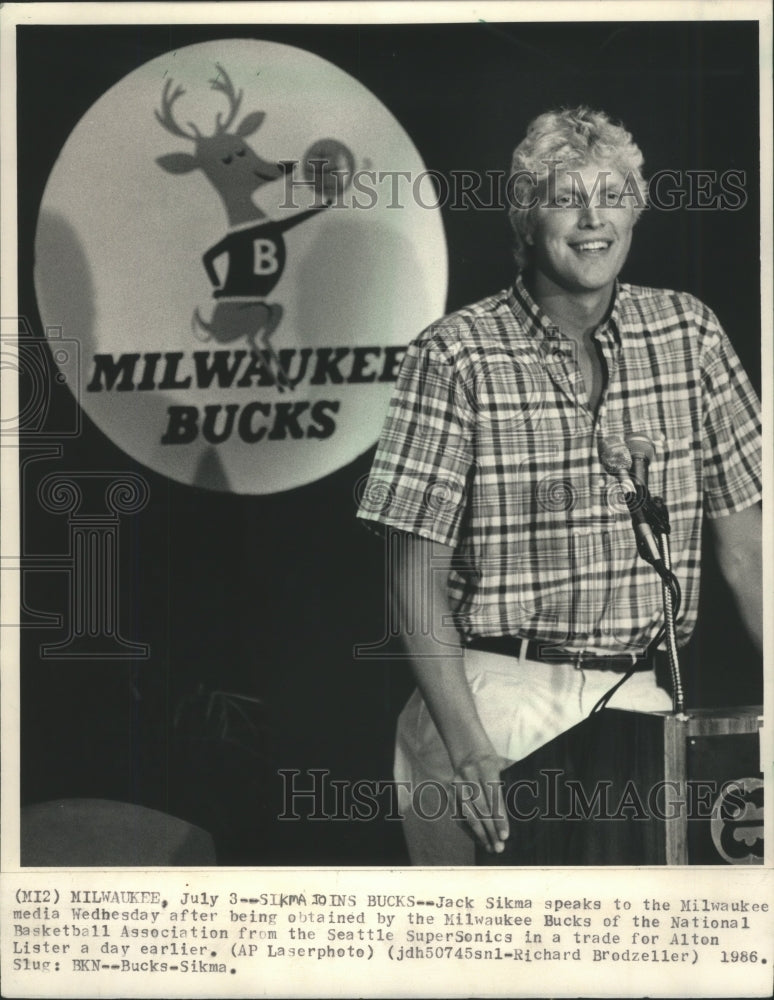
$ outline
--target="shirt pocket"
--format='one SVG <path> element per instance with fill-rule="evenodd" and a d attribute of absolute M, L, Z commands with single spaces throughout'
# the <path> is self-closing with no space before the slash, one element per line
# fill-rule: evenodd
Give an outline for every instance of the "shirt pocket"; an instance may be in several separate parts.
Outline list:
<path fill-rule="evenodd" d="M 665 434 L 654 429 L 644 432 L 654 445 L 654 455 L 648 470 L 648 490 L 651 497 L 662 498 L 667 513 L 670 527 L 669 539 L 672 559 L 675 566 L 699 548 L 701 532 L 702 498 L 702 473 L 701 450 L 692 434 Z"/>
<path fill-rule="evenodd" d="M 648 478 L 648 488 L 651 495 L 662 497 L 668 506 L 672 503 L 678 503 L 683 507 L 689 502 L 694 503 L 698 500 L 700 483 L 700 462 L 697 469 L 694 448 L 694 440 L 691 435 L 667 434 L 653 430 L 648 436 L 654 447 L 654 456 L 650 463 Z"/>

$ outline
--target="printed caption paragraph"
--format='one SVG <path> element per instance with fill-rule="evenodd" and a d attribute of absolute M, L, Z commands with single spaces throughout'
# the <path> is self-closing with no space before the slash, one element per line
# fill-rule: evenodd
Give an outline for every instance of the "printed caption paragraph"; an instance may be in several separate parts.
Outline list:
<path fill-rule="evenodd" d="M 391 989 L 408 989 L 416 995 L 431 995 L 439 988 L 461 995 L 471 990 L 485 970 L 488 995 L 558 994 L 564 986 L 593 980 L 596 996 L 629 980 L 637 995 L 657 993 L 662 981 L 672 994 L 696 995 L 697 968 L 716 996 L 771 995 L 774 948 L 770 873 L 758 870 L 667 871 L 629 870 L 624 875 L 607 870 L 481 870 L 473 871 L 337 871 L 60 872 L 6 875 L 3 888 L 3 995 L 23 997 L 187 995 L 191 996 L 310 995 L 314 983 L 324 982 L 331 995 L 383 995 Z"/>

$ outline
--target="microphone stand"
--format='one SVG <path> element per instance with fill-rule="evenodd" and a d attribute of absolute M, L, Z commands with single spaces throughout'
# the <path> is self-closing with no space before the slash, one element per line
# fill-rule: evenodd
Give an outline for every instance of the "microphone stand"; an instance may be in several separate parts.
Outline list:
<path fill-rule="evenodd" d="M 630 434 L 624 442 L 618 435 L 601 440 L 599 447 L 599 457 L 607 472 L 618 479 L 631 516 L 639 555 L 657 571 L 662 581 L 662 596 L 664 615 L 664 625 L 651 643 L 654 648 L 665 638 L 670 669 L 673 712 L 681 721 L 686 720 L 683 685 L 677 647 L 675 623 L 681 600 L 680 585 L 672 570 L 669 536 L 671 530 L 668 512 L 663 498 L 651 496 L 647 488 L 648 465 L 654 454 L 652 442 L 643 434 Z M 592 714 L 604 707 L 616 691 L 632 675 L 633 669 L 598 701 L 592 710 Z M 625 485 L 624 473 L 631 469 L 631 480 Z"/>
<path fill-rule="evenodd" d="M 664 612 L 664 630 L 670 669 L 670 677 L 672 689 L 673 712 L 679 719 L 685 719 L 684 706 L 684 693 L 676 639 L 675 618 L 680 600 L 679 584 L 672 571 L 670 542 L 669 537 L 671 530 L 668 511 L 662 497 L 647 496 L 643 503 L 643 512 L 657 540 L 663 568 L 656 566 L 662 581 L 662 596 Z"/>

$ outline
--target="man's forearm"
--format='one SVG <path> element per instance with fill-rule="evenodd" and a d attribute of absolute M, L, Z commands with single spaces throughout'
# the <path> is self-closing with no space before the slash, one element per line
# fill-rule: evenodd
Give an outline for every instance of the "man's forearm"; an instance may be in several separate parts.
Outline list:
<path fill-rule="evenodd" d="M 391 585 L 391 599 L 398 616 L 405 646 L 410 655 L 414 674 L 421 694 L 449 755 L 457 804 L 473 834 L 488 851 L 503 851 L 502 841 L 509 835 L 502 797 L 500 772 L 505 763 L 496 752 L 481 722 L 465 671 L 464 657 L 447 594 L 447 580 L 452 558 L 451 550 L 416 537 L 406 536 Z"/>
<path fill-rule="evenodd" d="M 751 638 L 762 652 L 763 644 L 762 577 L 762 521 L 760 507 L 754 506 L 733 514 L 713 520 L 711 524 L 715 540 L 718 562 L 723 576 L 732 592 L 742 620 Z"/>
<path fill-rule="evenodd" d="M 730 569 L 726 568 L 724 575 L 733 593 L 739 614 L 751 639 L 760 652 L 763 648 L 763 619 L 762 596 L 762 582 L 760 569 L 754 565 L 738 562 Z"/>
<path fill-rule="evenodd" d="M 464 656 L 447 591 L 447 582 L 453 554 L 449 548 L 416 536 L 405 536 L 396 568 L 396 575 L 392 581 L 390 597 L 400 625 L 403 642 L 410 657 L 414 676 L 433 720 L 447 748 L 454 767 L 474 751 L 491 752 L 491 745 L 480 721 L 464 668 Z"/>
<path fill-rule="evenodd" d="M 491 743 L 481 724 L 464 668 L 464 657 L 461 647 L 454 648 L 441 642 L 433 635 L 412 635 L 404 632 L 403 639 L 405 647 L 410 656 L 413 673 L 431 716 L 449 753 L 452 764 L 455 769 L 464 759 L 475 753 L 494 753 Z"/>

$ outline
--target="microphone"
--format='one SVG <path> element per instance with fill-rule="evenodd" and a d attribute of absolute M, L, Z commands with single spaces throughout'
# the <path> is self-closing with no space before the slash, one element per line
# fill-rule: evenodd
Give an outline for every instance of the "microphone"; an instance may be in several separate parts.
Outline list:
<path fill-rule="evenodd" d="M 655 448 L 647 436 L 635 433 L 626 436 L 625 443 L 631 455 L 632 461 L 631 469 L 635 482 L 642 487 L 643 499 L 647 500 L 649 496 L 648 489 L 648 479 L 649 465 L 655 455 Z"/>
<path fill-rule="evenodd" d="M 638 551 L 641 557 L 658 568 L 663 565 L 659 548 L 645 512 L 645 505 L 649 497 L 647 489 L 648 464 L 655 453 L 652 443 L 643 435 L 629 435 L 625 441 L 616 435 L 602 440 L 599 446 L 599 457 L 607 472 L 618 479 L 632 520 Z M 634 482 L 626 475 L 631 469 Z"/>
<path fill-rule="evenodd" d="M 600 460 L 608 473 L 618 478 L 630 470 L 632 462 L 632 456 L 627 446 L 622 438 L 617 435 L 600 440 L 598 449 Z"/>

